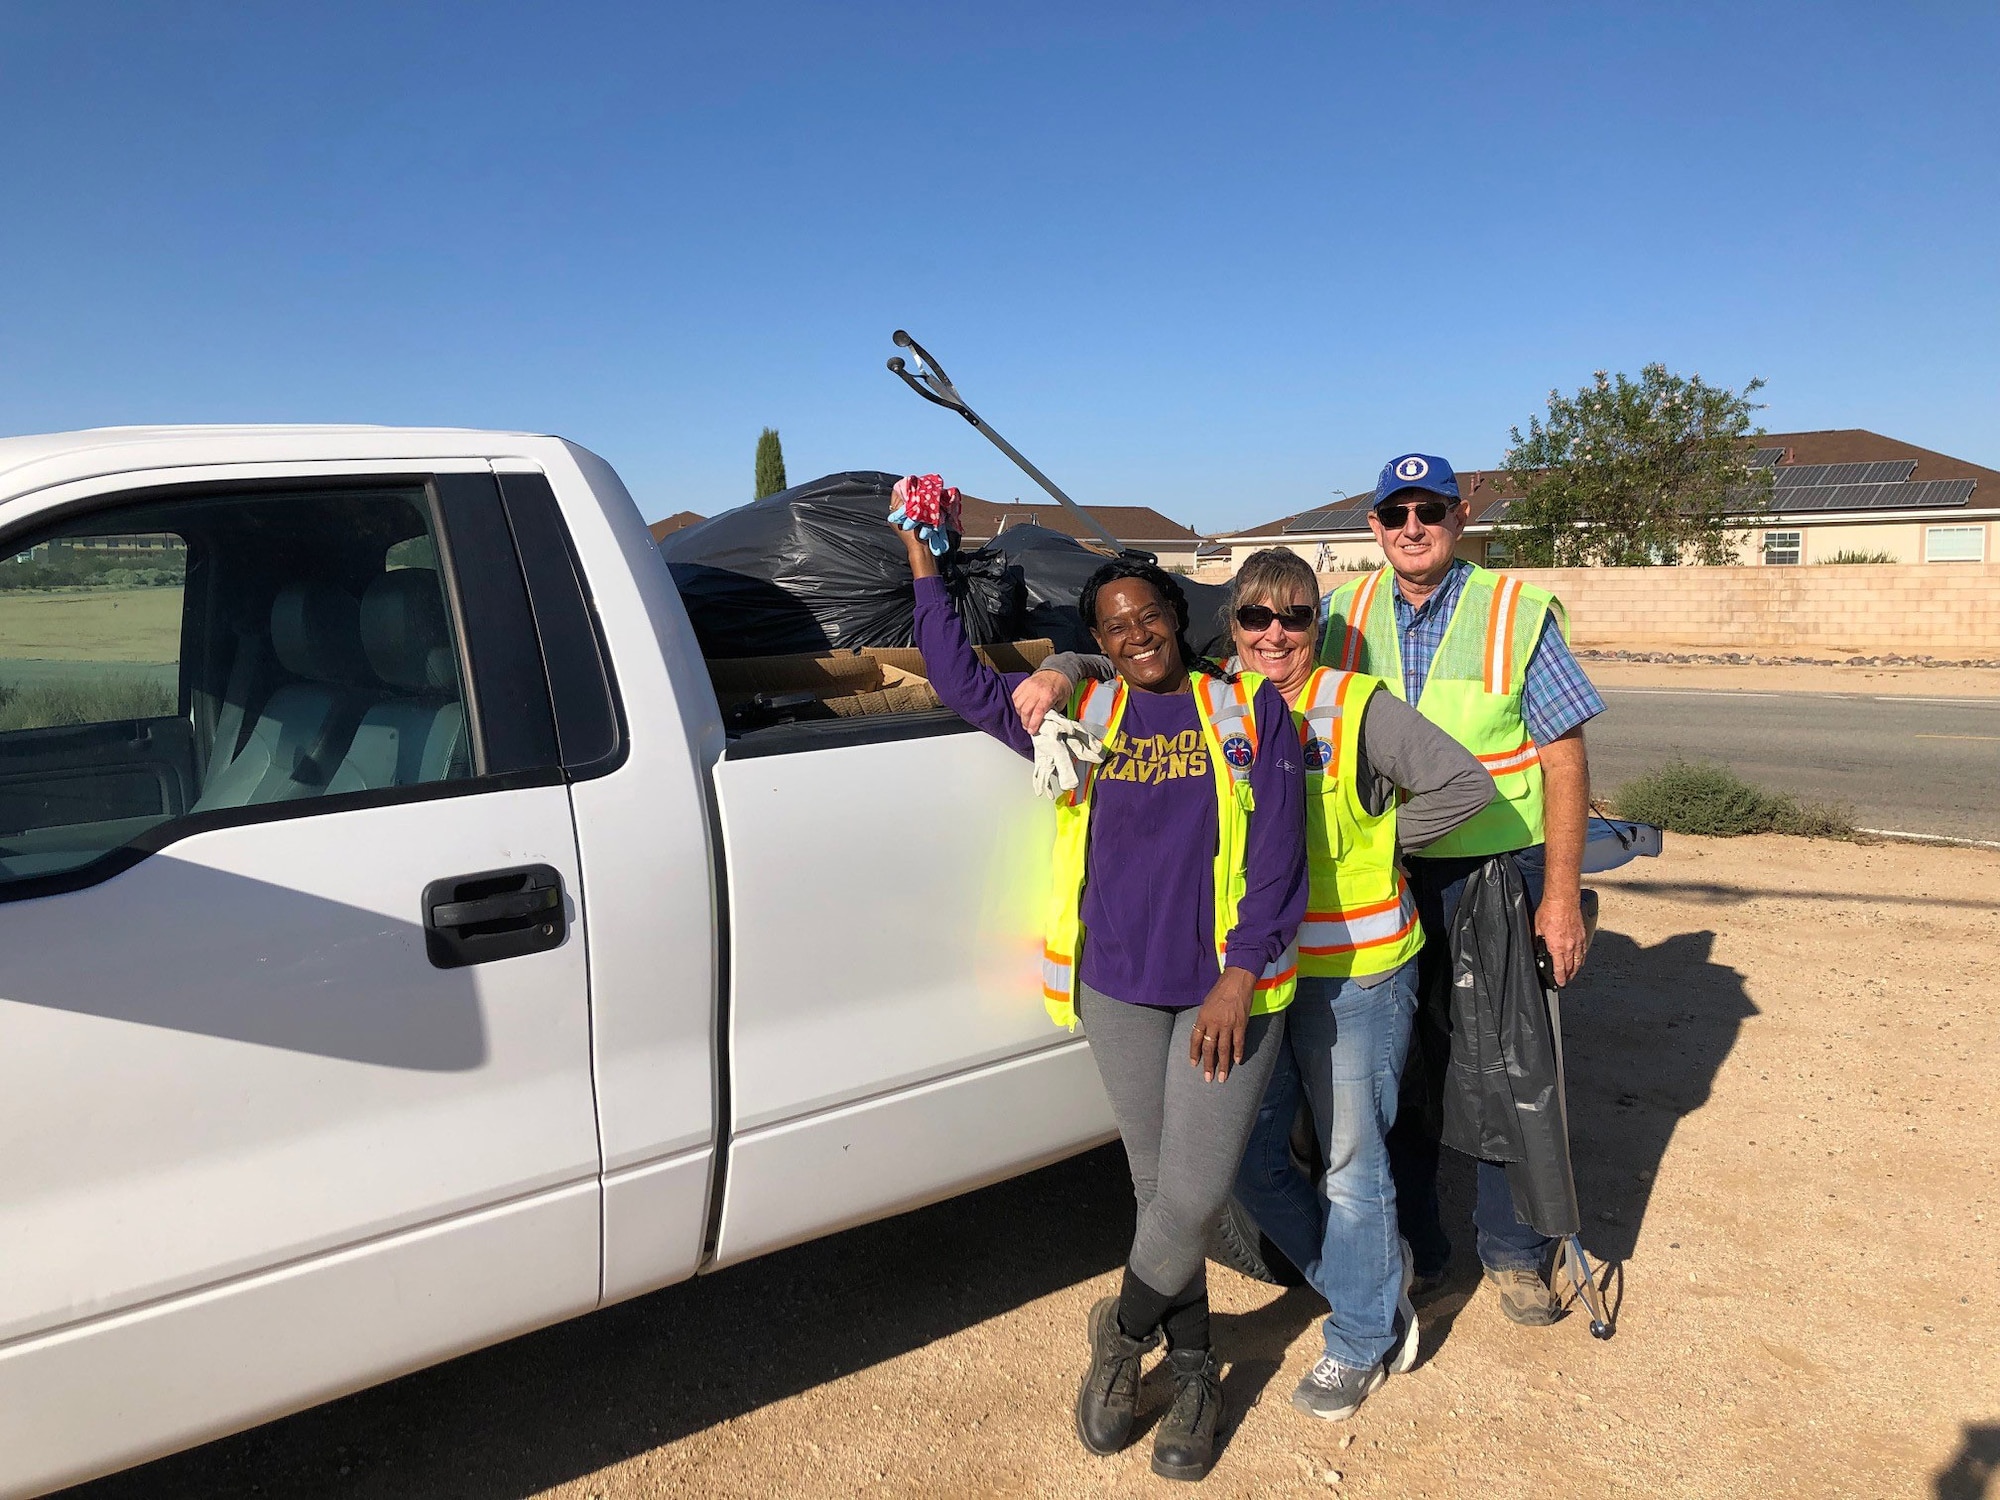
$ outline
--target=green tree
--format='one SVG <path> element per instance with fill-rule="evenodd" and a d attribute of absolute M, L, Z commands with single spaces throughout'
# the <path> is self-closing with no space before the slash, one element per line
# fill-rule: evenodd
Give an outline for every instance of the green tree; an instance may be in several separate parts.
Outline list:
<path fill-rule="evenodd" d="M 1740 392 L 1676 374 L 1657 363 L 1645 366 L 1638 381 L 1601 370 L 1571 398 L 1550 390 L 1546 417 L 1531 419 L 1526 433 L 1513 427 L 1504 469 L 1524 496 L 1511 504 L 1501 528 L 1519 566 L 1639 565 L 1685 561 L 1713 565 L 1733 562 L 1745 522 L 1768 507 L 1773 474 L 1750 466 L 1754 438 L 1765 430 L 1752 422 L 1761 405 L 1750 398 L 1765 382 L 1753 378 Z"/>
<path fill-rule="evenodd" d="M 757 443 L 755 455 L 755 499 L 761 499 L 789 488 L 778 430 L 767 427 L 762 430 Z"/>

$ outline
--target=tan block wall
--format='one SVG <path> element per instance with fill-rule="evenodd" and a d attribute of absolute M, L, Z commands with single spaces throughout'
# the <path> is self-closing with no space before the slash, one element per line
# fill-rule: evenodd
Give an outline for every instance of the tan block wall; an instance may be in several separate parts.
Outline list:
<path fill-rule="evenodd" d="M 1538 569 L 1506 570 L 1554 592 L 1568 609 L 1573 643 L 1583 647 L 1643 649 L 1679 647 L 1725 650 L 1819 651 L 1865 655 L 1892 653 L 1954 658 L 2000 656 L 2000 562 L 1947 564 Z"/>

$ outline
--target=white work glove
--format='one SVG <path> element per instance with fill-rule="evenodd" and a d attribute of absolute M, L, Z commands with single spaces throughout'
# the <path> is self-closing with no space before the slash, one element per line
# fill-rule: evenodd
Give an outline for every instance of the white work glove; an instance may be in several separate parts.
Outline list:
<path fill-rule="evenodd" d="M 1053 800 L 1074 789 L 1079 783 L 1078 763 L 1099 764 L 1103 758 L 1102 742 L 1081 725 L 1051 710 L 1044 717 L 1034 737 L 1033 785 L 1037 794 Z"/>

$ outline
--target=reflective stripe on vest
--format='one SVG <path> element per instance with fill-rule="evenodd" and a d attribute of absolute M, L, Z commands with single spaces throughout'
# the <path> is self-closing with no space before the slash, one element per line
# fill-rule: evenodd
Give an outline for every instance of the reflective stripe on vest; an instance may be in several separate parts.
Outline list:
<path fill-rule="evenodd" d="M 1480 754 L 1476 757 L 1489 773 L 1496 777 L 1525 770 L 1530 766 L 1539 764 L 1539 747 L 1530 739 L 1515 749 L 1496 753 Z"/>
<path fill-rule="evenodd" d="M 1236 781 L 1245 782 L 1255 761 L 1258 745 L 1258 731 L 1251 697 L 1245 688 L 1245 674 L 1240 674 L 1232 681 L 1194 673 L 1193 681 L 1200 704 L 1220 746 L 1222 758 Z"/>
<path fill-rule="evenodd" d="M 1297 937 L 1303 975 L 1340 978 L 1388 972 L 1413 958 L 1423 944 L 1412 894 L 1397 862 L 1395 801 L 1370 816 L 1356 786 L 1361 728 L 1370 696 L 1388 686 L 1377 678 L 1321 667 L 1310 676 L 1293 708 L 1305 747 L 1309 840 L 1325 838 L 1325 847 L 1309 842 L 1310 906 Z"/>
<path fill-rule="evenodd" d="M 1302 743 L 1308 775 L 1316 772 L 1332 778 L 1340 773 L 1341 724 L 1348 690 L 1354 679 L 1351 673 L 1321 667 L 1315 669 L 1293 708 L 1301 723 Z"/>
<path fill-rule="evenodd" d="M 1058 953 L 1045 943 L 1042 966 L 1042 986 L 1045 1003 L 1069 1005 L 1073 992 L 1073 962 L 1071 958 Z"/>
<path fill-rule="evenodd" d="M 1386 566 L 1370 573 L 1362 581 L 1354 597 L 1351 614 L 1348 619 L 1338 664 L 1341 670 L 1349 672 L 1361 671 L 1366 655 L 1365 627 L 1368 615 L 1384 574 L 1390 571 Z"/>
<path fill-rule="evenodd" d="M 1101 681 L 1088 679 L 1081 687 L 1081 699 L 1076 708 L 1075 721 L 1102 742 L 1108 740 L 1111 727 L 1121 711 L 1127 689 L 1122 680 Z M 1078 806 L 1088 797 L 1097 767 L 1096 763 L 1080 762 L 1078 784 L 1066 797 L 1067 805 Z"/>
<path fill-rule="evenodd" d="M 1298 945 L 1301 956 L 1322 957 L 1348 953 L 1379 944 L 1394 943 L 1409 935 L 1418 922 L 1413 897 L 1406 881 L 1399 881 L 1399 894 L 1381 903 L 1344 912 L 1325 913 L 1309 911 L 1300 929 Z"/>
<path fill-rule="evenodd" d="M 1499 580 L 1488 615 L 1484 654 L 1485 665 L 1484 686 L 1488 693 L 1505 696 L 1511 692 L 1514 665 L 1512 645 L 1513 629 L 1522 586 L 1519 580 L 1503 575 Z"/>

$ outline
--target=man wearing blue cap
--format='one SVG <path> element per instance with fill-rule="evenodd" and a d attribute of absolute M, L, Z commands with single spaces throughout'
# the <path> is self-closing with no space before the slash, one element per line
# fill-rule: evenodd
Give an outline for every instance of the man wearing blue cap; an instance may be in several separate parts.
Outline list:
<path fill-rule="evenodd" d="M 1483 812 L 1406 862 L 1426 939 L 1420 957 L 1420 1007 L 1405 1073 L 1404 1106 L 1388 1139 L 1401 1228 L 1414 1253 L 1418 1295 L 1441 1282 L 1450 1250 L 1437 1199 L 1439 1098 L 1451 1043 L 1447 1026 L 1451 922 L 1467 877 L 1496 854 L 1515 854 L 1535 905 L 1535 931 L 1549 949 L 1558 984 L 1567 984 L 1582 963 L 1586 938 L 1578 894 L 1588 818 L 1589 782 L 1583 725 L 1606 707 L 1567 648 L 1554 595 L 1454 557 L 1469 514 L 1451 466 L 1438 456 L 1410 452 L 1385 464 L 1375 489 L 1369 525 L 1390 564 L 1331 594 L 1322 657 L 1328 665 L 1378 676 L 1474 754 L 1492 775 L 1500 794 Z M 1547 1278 L 1554 1243 L 1519 1219 L 1502 1165 L 1479 1162 L 1474 1217 L 1478 1255 L 1509 1319 L 1532 1326 L 1553 1322 L 1558 1311 Z"/>

